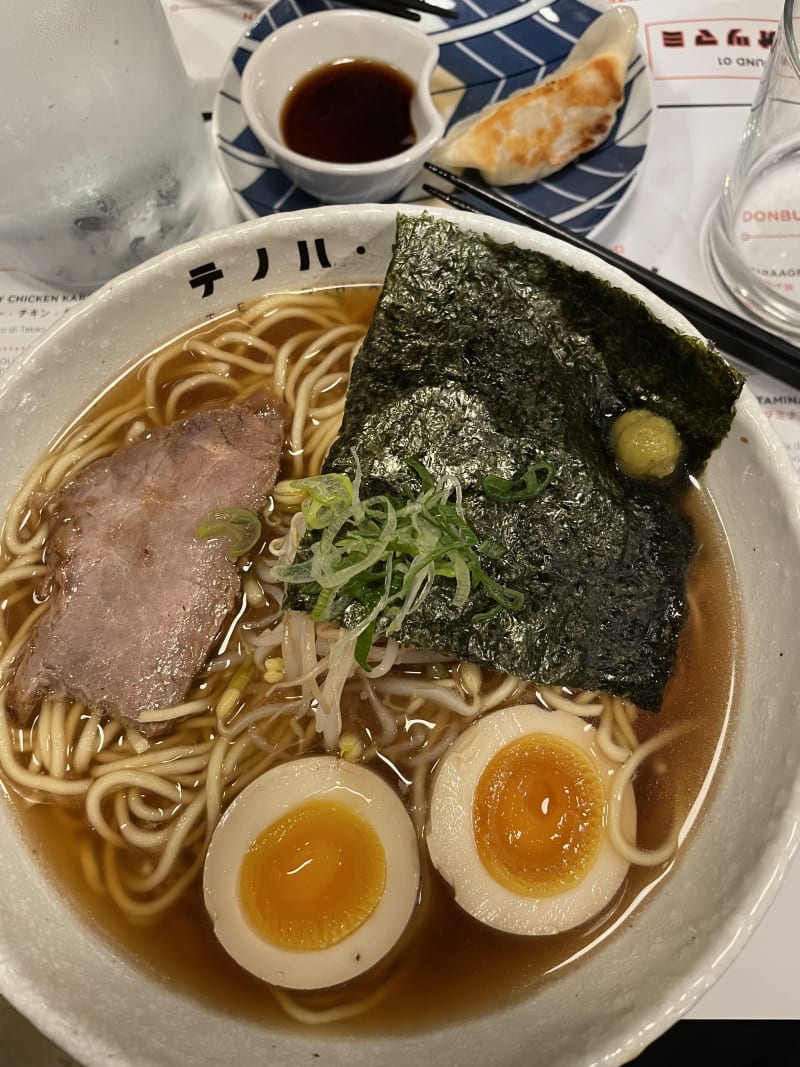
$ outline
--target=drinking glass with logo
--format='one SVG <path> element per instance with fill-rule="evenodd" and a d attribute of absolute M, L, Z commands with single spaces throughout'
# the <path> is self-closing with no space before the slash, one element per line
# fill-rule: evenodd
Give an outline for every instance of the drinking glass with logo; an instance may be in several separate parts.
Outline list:
<path fill-rule="evenodd" d="M 0 56 L 5 88 L 0 101 L 0 129 L 3 133 L 0 161 L 0 262 L 62 288 L 91 289 L 189 236 L 204 203 L 214 165 L 210 142 L 170 32 L 160 0 L 3 0 L 3 15 L 8 32 L 0 36 Z"/>
<path fill-rule="evenodd" d="M 800 334 L 800 0 L 786 0 L 770 55 L 739 147 L 738 154 L 711 215 L 708 235 L 711 266 L 717 282 L 754 316 L 779 333 Z"/>

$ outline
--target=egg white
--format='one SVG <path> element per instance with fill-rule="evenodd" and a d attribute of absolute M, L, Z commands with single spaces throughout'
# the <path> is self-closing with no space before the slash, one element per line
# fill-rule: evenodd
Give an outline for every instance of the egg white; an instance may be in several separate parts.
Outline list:
<path fill-rule="evenodd" d="M 537 897 L 518 894 L 497 882 L 482 861 L 473 835 L 473 800 L 478 782 L 487 764 L 497 752 L 528 734 L 554 734 L 577 746 L 598 769 L 607 805 L 614 771 L 620 766 L 607 759 L 597 746 L 595 728 L 567 712 L 546 710 L 534 705 L 522 705 L 495 711 L 478 720 L 455 741 L 440 761 L 434 778 L 426 838 L 432 862 L 454 891 L 456 902 L 463 910 L 490 927 L 520 935 L 550 935 L 575 927 L 600 912 L 621 888 L 630 864 L 616 852 L 605 830 L 597 854 L 578 883 L 557 894 Z M 635 838 L 636 810 L 632 787 L 628 785 L 622 803 L 622 830 L 630 840 Z"/>
<path fill-rule="evenodd" d="M 316 989 L 337 985 L 366 971 L 386 955 L 402 935 L 418 899 L 420 868 L 417 836 L 408 813 L 398 795 L 375 772 L 332 756 L 304 757 L 272 768 L 252 783 L 230 805 L 215 830 L 206 856 L 204 872 L 204 899 L 219 942 L 242 967 L 270 984 L 297 989 Z M 291 950 L 272 944 L 254 929 L 243 910 L 239 894 L 240 869 L 246 851 L 267 827 L 300 805 L 323 800 L 345 805 L 372 827 L 383 845 L 386 864 L 386 888 L 377 906 L 358 929 L 338 943 L 321 950 Z"/>

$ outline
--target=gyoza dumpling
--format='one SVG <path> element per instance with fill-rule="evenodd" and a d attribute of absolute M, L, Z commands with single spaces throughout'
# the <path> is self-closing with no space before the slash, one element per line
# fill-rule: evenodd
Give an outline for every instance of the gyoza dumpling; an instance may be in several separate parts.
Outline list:
<path fill-rule="evenodd" d="M 599 145 L 607 136 L 624 97 L 625 75 L 636 37 L 638 18 L 630 7 L 615 7 L 600 15 L 581 36 L 560 68 L 533 87 L 518 91 L 499 102 L 489 104 L 476 115 L 461 120 L 450 131 L 432 158 L 444 168 L 477 168 L 489 184 L 502 185 L 534 182 L 564 167 L 569 161 Z"/>

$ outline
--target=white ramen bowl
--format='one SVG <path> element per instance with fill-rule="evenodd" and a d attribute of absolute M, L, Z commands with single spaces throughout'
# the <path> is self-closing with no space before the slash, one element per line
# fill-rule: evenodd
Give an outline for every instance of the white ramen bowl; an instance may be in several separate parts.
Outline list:
<path fill-rule="evenodd" d="M 255 135 L 286 175 L 305 191 L 327 203 L 348 203 L 386 200 L 404 188 L 418 173 L 424 162 L 443 135 L 445 123 L 432 101 L 430 82 L 440 51 L 429 35 L 393 16 L 352 10 L 336 10 L 307 15 L 282 26 L 258 45 L 243 72 L 241 87 L 242 108 Z M 293 150 L 285 142 L 280 118 L 289 93 L 310 73 L 337 60 L 363 58 L 382 63 L 400 72 L 415 86 L 410 105 L 412 123 L 416 136 L 414 143 L 398 154 L 364 163 L 335 163 L 316 159 Z"/>
<path fill-rule="evenodd" d="M 626 1063 L 691 1008 L 737 955 L 776 894 L 796 845 L 800 803 L 800 731 L 797 720 L 800 667 L 792 635 L 800 592 L 800 516 L 797 483 L 780 443 L 745 388 L 729 438 L 711 459 L 703 478 L 719 509 L 734 555 L 742 604 L 744 661 L 740 665 L 740 707 L 704 809 L 681 848 L 676 864 L 644 905 L 621 917 L 612 936 L 519 1002 L 419 1032 L 336 1034 L 292 1027 L 270 1029 L 195 999 L 178 985 L 155 978 L 79 910 L 24 839 L 12 804 L 0 804 L 0 992 L 33 1023 L 87 1067 L 180 1067 L 187 1064 L 235 1067 L 260 1059 L 286 1067 L 317 1063 L 325 1067 L 410 1064 L 575 1067 Z M 258 220 L 195 241 L 157 257 L 94 294 L 31 348 L 6 375 L 0 388 L 0 413 L 9 449 L 1 477 L 5 503 L 54 434 L 135 357 L 196 322 L 268 290 L 381 281 L 390 257 L 398 207 L 386 205 L 323 208 Z M 683 318 L 618 271 L 582 251 L 493 218 L 433 210 L 462 227 L 528 248 L 538 248 L 636 294 L 666 323 L 693 334 Z M 254 281 L 265 258 L 260 248 L 268 251 L 269 274 Z M 205 282 L 191 273 L 208 264 Z"/>

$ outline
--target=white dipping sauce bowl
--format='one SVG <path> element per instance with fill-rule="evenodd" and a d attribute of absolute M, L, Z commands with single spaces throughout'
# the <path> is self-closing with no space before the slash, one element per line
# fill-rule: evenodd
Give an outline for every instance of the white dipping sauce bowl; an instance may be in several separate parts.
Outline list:
<path fill-rule="evenodd" d="M 88 907 L 80 907 L 24 832 L 26 826 L 0 784 L 0 994 L 86 1067 L 247 1067 L 257 1061 L 287 1067 L 605 1067 L 625 1064 L 692 1008 L 740 952 L 777 893 L 800 839 L 800 730 L 797 713 L 800 673 L 796 634 L 800 583 L 800 492 L 786 451 L 747 387 L 738 401 L 732 430 L 700 478 L 718 509 L 736 566 L 742 623 L 737 703 L 711 787 L 674 863 L 643 904 L 618 917 L 611 936 L 545 982 L 534 984 L 507 1002 L 395 1032 L 345 1022 L 334 1028 L 272 1025 L 201 999 L 182 984 L 145 964 L 101 927 Z M 137 357 L 206 318 L 271 291 L 382 282 L 389 262 L 399 213 L 420 214 L 421 208 L 370 204 L 325 207 L 271 216 L 214 233 L 160 255 L 97 291 L 32 346 L 0 379 L 0 417 L 9 446 L 0 473 L 1 511 L 55 435 Z M 581 250 L 510 223 L 477 214 L 429 209 L 430 214 L 502 242 L 545 252 L 635 295 L 663 322 L 690 335 L 697 333 L 684 318 L 628 276 Z M 257 269 L 265 249 L 269 257 L 268 275 Z"/>
<path fill-rule="evenodd" d="M 385 200 L 402 190 L 415 176 L 444 133 L 445 123 L 434 105 L 429 82 L 438 60 L 439 48 L 425 33 L 394 16 L 343 9 L 301 17 L 278 29 L 258 46 L 245 68 L 241 84 L 241 104 L 252 131 L 283 172 L 303 190 L 326 203 L 360 203 Z M 394 68 L 409 79 L 415 87 L 411 102 L 411 119 L 416 135 L 415 143 L 400 154 L 366 163 L 334 163 L 299 154 L 285 143 L 281 127 L 282 112 L 289 94 L 304 78 L 322 66 L 344 59 L 370 59 Z"/>

